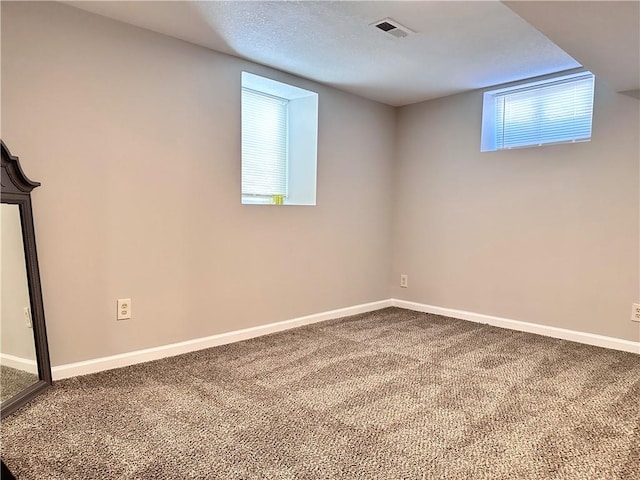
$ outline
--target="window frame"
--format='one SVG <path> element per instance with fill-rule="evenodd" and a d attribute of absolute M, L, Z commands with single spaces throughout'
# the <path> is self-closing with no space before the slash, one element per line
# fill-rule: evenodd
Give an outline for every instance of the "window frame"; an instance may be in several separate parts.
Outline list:
<path fill-rule="evenodd" d="M 484 91 L 483 98 L 481 144 L 481 152 L 508 150 L 558 144 L 587 142 L 591 140 L 593 127 L 593 114 L 595 83 L 595 77 L 590 71 L 582 70 L 577 72 L 557 74 L 536 80 L 531 79 L 504 87 Z M 499 135 L 500 126 L 504 127 L 505 121 L 503 116 L 502 122 L 498 117 L 499 109 L 497 105 L 500 98 L 506 101 L 510 98 L 536 91 L 540 92 L 540 96 L 529 96 L 528 101 L 533 102 L 531 106 L 535 111 L 532 116 L 530 129 L 523 128 L 522 132 L 530 133 L 534 127 L 539 129 L 550 128 L 550 132 L 546 134 L 538 133 L 538 138 L 527 143 L 505 144 L 504 132 L 500 140 Z M 548 98 L 553 92 L 549 93 L 551 88 L 563 85 L 576 86 L 578 83 L 589 90 L 581 96 L 580 100 L 588 101 L 588 105 L 578 103 L 574 97 L 574 102 L 566 106 L 575 108 L 579 104 L 584 110 L 572 118 L 568 123 L 569 127 L 564 137 L 559 134 L 553 135 L 554 128 L 552 119 L 546 121 L 540 111 L 549 107 Z M 588 136 L 583 133 L 588 128 Z"/>

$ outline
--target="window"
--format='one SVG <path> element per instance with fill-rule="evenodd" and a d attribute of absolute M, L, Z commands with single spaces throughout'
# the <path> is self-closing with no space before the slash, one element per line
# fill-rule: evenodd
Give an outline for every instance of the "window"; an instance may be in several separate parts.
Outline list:
<path fill-rule="evenodd" d="M 252 195 L 265 196 L 280 195 L 287 196 L 287 174 L 288 156 L 287 133 L 287 106 L 288 100 L 252 90 L 244 87 L 242 93 L 242 160 L 243 164 L 242 191 L 244 195 Z"/>
<path fill-rule="evenodd" d="M 582 72 L 495 90 L 484 92 L 481 151 L 490 151 L 548 144 L 587 141 L 591 139 L 593 105 L 594 75 L 590 72 Z"/>
<path fill-rule="evenodd" d="M 242 124 L 242 204 L 315 205 L 316 199 L 317 127 L 318 97 L 317 93 L 306 90 L 245 72 L 243 72 L 241 104 Z"/>

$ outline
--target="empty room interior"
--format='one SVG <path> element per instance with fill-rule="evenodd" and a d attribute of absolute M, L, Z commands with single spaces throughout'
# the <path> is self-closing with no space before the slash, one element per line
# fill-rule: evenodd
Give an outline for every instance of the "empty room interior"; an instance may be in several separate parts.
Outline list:
<path fill-rule="evenodd" d="M 1 1 L 2 276 L 1 367 L 2 404 L 1 449 L 4 479 L 640 479 L 640 2 L 432 1 L 247 1 L 17 2 Z"/>

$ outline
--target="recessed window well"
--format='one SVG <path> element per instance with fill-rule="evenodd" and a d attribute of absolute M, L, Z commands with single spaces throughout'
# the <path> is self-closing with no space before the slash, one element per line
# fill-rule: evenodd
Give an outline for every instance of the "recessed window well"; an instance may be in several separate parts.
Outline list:
<path fill-rule="evenodd" d="M 241 99 L 242 109 L 242 204 L 280 205 L 316 205 L 316 195 L 317 133 L 318 121 L 318 94 L 310 91 L 242 71 L 242 94 Z"/>
<path fill-rule="evenodd" d="M 481 148 L 482 152 L 559 143 L 566 143 L 587 141 L 591 139 L 594 89 L 594 75 L 590 72 L 581 72 L 538 81 L 524 83 L 510 87 L 484 92 Z"/>

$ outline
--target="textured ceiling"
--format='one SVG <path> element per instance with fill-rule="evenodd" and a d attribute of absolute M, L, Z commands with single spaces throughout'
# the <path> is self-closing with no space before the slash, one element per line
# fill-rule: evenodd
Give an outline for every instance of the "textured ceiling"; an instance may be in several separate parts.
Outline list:
<path fill-rule="evenodd" d="M 470 2 L 435 1 L 364 1 L 244 2 L 240 1 L 184 2 L 64 2 L 76 7 L 188 41 L 314 80 L 390 105 L 399 106 L 469 90 L 577 67 L 578 63 L 503 3 L 496 1 Z M 374 28 L 368 24 L 389 16 L 417 33 L 403 39 L 396 39 Z"/>

